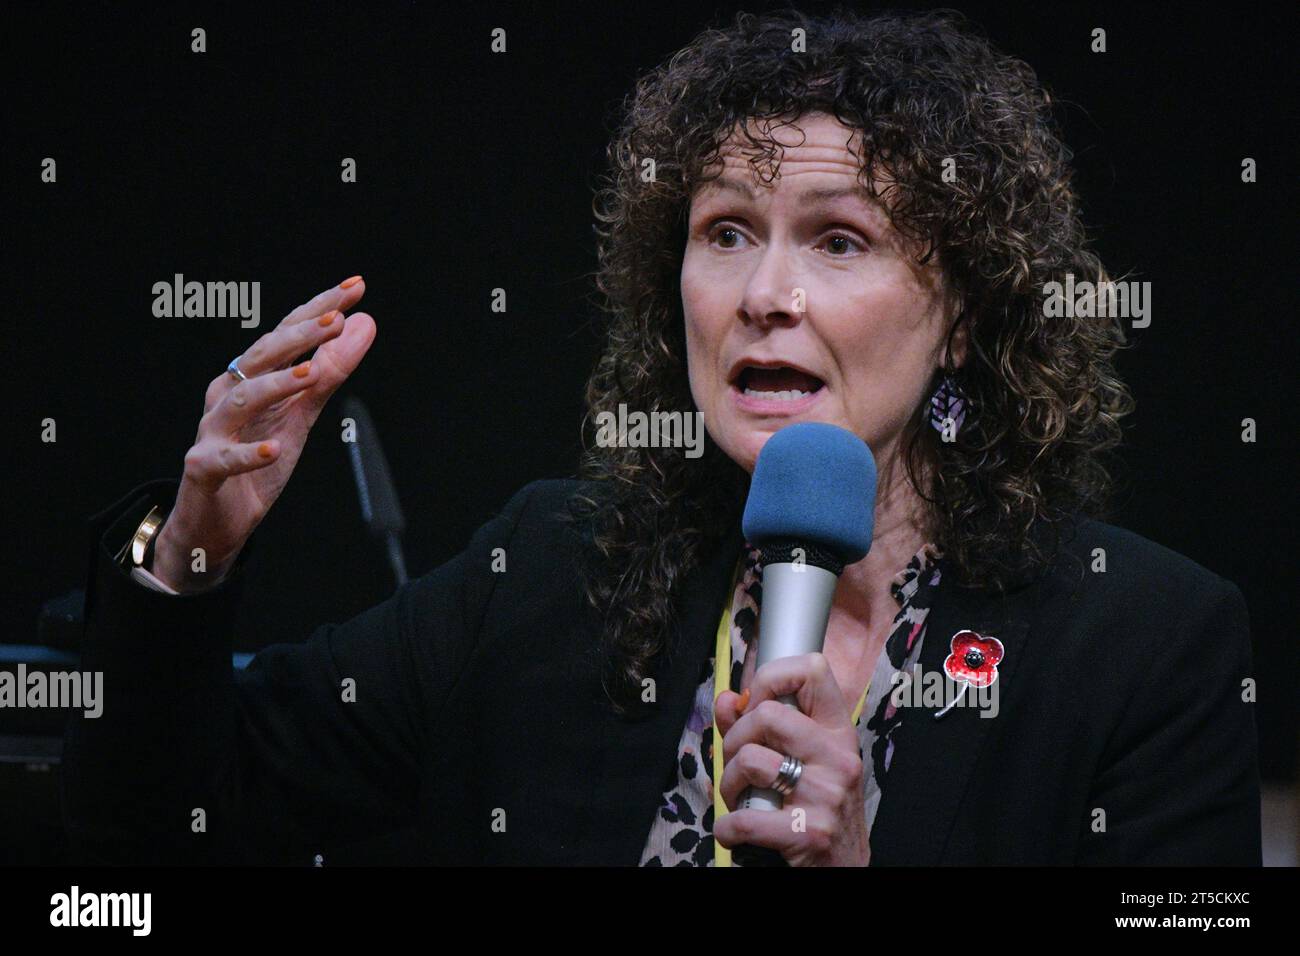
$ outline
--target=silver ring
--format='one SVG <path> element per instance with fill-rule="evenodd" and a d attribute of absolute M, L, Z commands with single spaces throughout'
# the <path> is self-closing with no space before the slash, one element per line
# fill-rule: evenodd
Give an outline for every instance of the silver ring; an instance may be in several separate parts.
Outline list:
<path fill-rule="evenodd" d="M 785 754 L 775 781 L 770 788 L 783 796 L 787 796 L 793 791 L 801 776 L 803 769 L 802 761 L 798 758 Z"/>
<path fill-rule="evenodd" d="M 247 377 L 238 366 L 238 357 L 231 360 L 227 367 L 227 372 L 241 382 L 247 380 Z"/>

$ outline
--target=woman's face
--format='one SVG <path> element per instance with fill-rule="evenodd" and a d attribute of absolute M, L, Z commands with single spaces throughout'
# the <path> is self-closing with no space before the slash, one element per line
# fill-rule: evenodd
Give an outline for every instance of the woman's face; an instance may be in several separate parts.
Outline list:
<path fill-rule="evenodd" d="M 734 151 L 735 137 L 724 152 L 722 177 L 698 189 L 692 198 L 681 278 L 690 388 L 711 437 L 735 461 L 750 472 L 766 439 L 779 428 L 800 421 L 828 422 L 843 427 L 864 438 L 879 462 L 895 453 L 905 424 L 926 394 L 933 371 L 941 365 L 948 323 L 955 311 L 937 267 L 915 265 L 915 251 L 893 230 L 883 209 L 861 191 L 856 180 L 861 165 L 848 129 L 826 114 L 812 114 L 773 133 L 784 148 L 777 179 L 768 186 L 756 181 L 745 158 Z M 964 361 L 964 338 L 954 338 L 954 359 Z"/>

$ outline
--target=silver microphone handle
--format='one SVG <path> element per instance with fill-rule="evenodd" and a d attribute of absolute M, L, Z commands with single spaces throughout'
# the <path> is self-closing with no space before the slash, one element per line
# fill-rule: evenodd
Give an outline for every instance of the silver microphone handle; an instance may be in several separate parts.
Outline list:
<path fill-rule="evenodd" d="M 827 569 L 801 563 L 774 563 L 764 566 L 762 574 L 762 608 L 760 614 L 760 635 L 756 671 L 769 661 L 822 651 L 828 619 L 838 576 Z M 750 787 L 743 794 L 739 805 L 741 809 L 781 810 L 784 803 L 782 795 L 773 789 Z M 778 699 L 788 706 L 798 708 L 794 695 L 785 695 Z"/>

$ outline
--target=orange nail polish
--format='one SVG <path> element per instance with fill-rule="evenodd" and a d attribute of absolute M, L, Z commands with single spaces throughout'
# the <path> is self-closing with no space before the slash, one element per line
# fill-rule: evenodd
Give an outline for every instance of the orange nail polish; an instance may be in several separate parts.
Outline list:
<path fill-rule="evenodd" d="M 258 446 L 257 451 L 258 455 L 263 458 L 268 458 L 272 456 L 272 448 L 269 442 L 263 442 Z"/>
<path fill-rule="evenodd" d="M 362 280 L 362 276 L 356 275 L 345 280 L 340 284 L 340 288 L 344 289 L 348 289 Z"/>
<path fill-rule="evenodd" d="M 293 376 L 299 378 L 305 378 L 310 372 L 311 363 L 308 361 L 302 363 L 294 368 L 292 371 Z"/>
<path fill-rule="evenodd" d="M 318 325 L 322 327 L 326 327 L 330 326 L 338 314 L 337 310 L 333 310 L 324 314 L 318 318 Z"/>
<path fill-rule="evenodd" d="M 750 688 L 746 688 L 741 694 L 736 707 L 738 714 L 743 714 L 747 708 L 750 697 Z"/>

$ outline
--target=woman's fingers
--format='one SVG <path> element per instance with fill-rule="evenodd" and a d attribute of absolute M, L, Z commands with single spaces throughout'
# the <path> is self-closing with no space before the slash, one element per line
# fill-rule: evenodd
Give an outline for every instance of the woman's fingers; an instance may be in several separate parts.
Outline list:
<path fill-rule="evenodd" d="M 257 376 L 235 384 L 214 408 L 206 414 L 200 424 L 200 436 L 210 434 L 217 439 L 228 437 L 243 425 L 275 404 L 309 388 L 318 382 L 320 375 L 314 362 L 307 361 L 286 369 Z"/>
<path fill-rule="evenodd" d="M 282 401 L 303 393 L 311 409 L 318 410 L 357 366 L 373 342 L 376 332 L 375 322 L 367 313 L 356 313 L 349 319 L 345 329 L 341 314 L 326 313 L 327 322 L 307 322 L 271 333 L 259 355 L 261 360 L 293 350 L 293 354 L 300 354 L 303 345 L 322 335 L 328 337 L 310 360 L 291 367 L 249 376 L 246 380 L 229 384 L 216 402 L 209 406 L 200 423 L 198 448 L 207 442 L 226 443 L 237 430 Z M 216 478 L 229 477 L 209 460 L 211 456 L 204 456 L 194 475 L 208 485 Z M 241 369 L 248 367 L 241 360 Z"/>
<path fill-rule="evenodd" d="M 310 360 L 291 367 L 254 376 L 232 385 L 200 421 L 200 439 L 209 435 L 218 440 L 229 438 L 235 431 L 276 404 L 300 393 L 308 393 L 312 408 L 318 409 L 357 366 L 374 340 L 376 329 L 373 319 L 363 312 L 350 316 L 345 332 L 333 332 L 334 337 L 319 348 Z M 336 318 L 333 322 L 342 326 L 341 320 Z"/>
<path fill-rule="evenodd" d="M 346 312 L 365 294 L 365 284 L 360 276 L 354 276 L 335 286 L 322 292 L 295 308 L 283 318 L 277 327 L 295 325 L 307 319 L 315 318 L 331 310 Z"/>
<path fill-rule="evenodd" d="M 783 754 L 769 746 L 752 742 L 744 745 L 726 765 L 719 786 L 719 792 L 729 810 L 735 810 L 746 788 L 772 789 L 784 758 Z M 806 762 L 793 793 L 784 801 L 787 808 L 797 805 L 838 807 L 845 798 L 849 788 L 860 783 L 860 773 L 855 773 L 846 756 L 843 769 L 830 769 L 817 762 Z"/>
<path fill-rule="evenodd" d="M 360 276 L 353 276 L 338 285 L 322 292 L 297 307 L 282 319 L 275 328 L 261 336 L 238 359 L 239 369 L 249 378 L 269 371 L 284 368 L 299 356 L 341 333 L 344 323 L 343 314 L 364 296 L 365 285 Z M 205 395 L 204 412 L 210 411 L 238 381 L 224 370 L 210 382 Z"/>
<path fill-rule="evenodd" d="M 725 814 L 714 822 L 713 834 L 722 845 L 730 849 L 743 845 L 766 847 L 785 854 L 797 848 L 804 834 L 796 831 L 791 811 L 787 809 L 771 811 L 752 809 L 742 809 Z"/>
<path fill-rule="evenodd" d="M 342 333 L 345 325 L 343 314 L 336 310 L 328 310 L 312 320 L 305 320 L 292 325 L 283 324 L 261 337 L 239 357 L 238 363 L 241 371 L 250 378 L 283 368 L 295 359 Z"/>
<path fill-rule="evenodd" d="M 715 697 L 714 706 L 714 720 L 721 734 L 725 736 L 742 714 L 744 708 L 748 706 L 749 694 L 738 694 L 729 690 L 723 690 Z"/>
<path fill-rule="evenodd" d="M 341 333 L 322 344 L 312 356 L 313 369 L 319 369 L 320 378 L 310 391 L 310 401 L 318 407 L 323 406 L 330 396 L 355 370 L 373 343 L 378 328 L 369 313 L 357 312 L 347 317 L 346 325 Z"/>
<path fill-rule="evenodd" d="M 187 452 L 184 462 L 184 477 L 198 486 L 207 489 L 214 489 L 228 478 L 265 467 L 278 459 L 282 446 L 277 439 L 269 439 L 256 442 L 238 443 L 218 438 L 198 442 Z"/>
<path fill-rule="evenodd" d="M 792 754 L 807 763 L 818 761 L 827 755 L 829 742 L 825 728 L 794 708 L 774 700 L 766 700 L 755 706 L 751 705 L 723 737 L 723 751 L 724 763 L 731 761 L 743 746 L 749 743 L 761 744 L 779 752 Z"/>
<path fill-rule="evenodd" d="M 746 788 L 751 786 L 761 789 L 770 789 L 775 781 L 783 759 L 781 754 L 767 746 L 751 742 L 741 747 L 731 759 L 724 764 L 723 775 L 719 785 L 719 791 L 728 809 L 734 810 L 741 794 Z"/>
<path fill-rule="evenodd" d="M 365 285 L 360 276 L 354 276 L 337 286 L 322 292 L 293 310 L 272 330 L 259 338 L 239 359 L 240 370 L 250 377 L 280 368 L 320 343 L 336 336 L 343 330 L 343 314 L 364 296 Z"/>
<path fill-rule="evenodd" d="M 819 652 L 776 659 L 767 663 L 756 672 L 751 687 L 750 710 L 765 701 L 793 695 L 799 710 L 813 720 L 827 727 L 840 727 L 850 723 L 851 711 L 826 657 Z"/>

